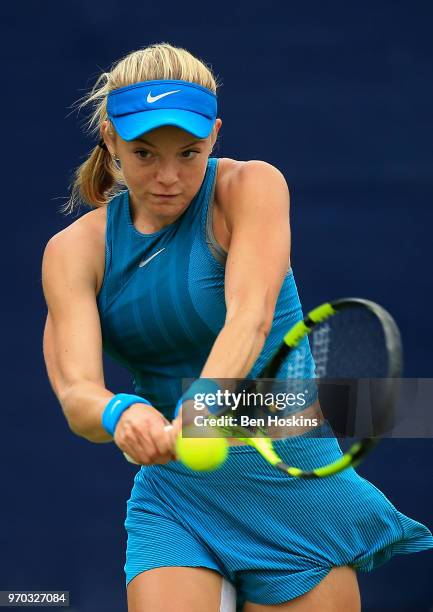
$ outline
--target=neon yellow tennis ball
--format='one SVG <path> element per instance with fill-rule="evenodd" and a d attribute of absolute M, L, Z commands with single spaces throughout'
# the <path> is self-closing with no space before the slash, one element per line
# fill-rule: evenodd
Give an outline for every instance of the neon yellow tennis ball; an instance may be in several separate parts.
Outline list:
<path fill-rule="evenodd" d="M 181 462 L 192 470 L 199 471 L 211 471 L 216 469 L 221 466 L 227 458 L 228 450 L 228 444 L 226 438 L 184 438 L 180 435 L 177 439 L 176 444 L 176 455 Z"/>

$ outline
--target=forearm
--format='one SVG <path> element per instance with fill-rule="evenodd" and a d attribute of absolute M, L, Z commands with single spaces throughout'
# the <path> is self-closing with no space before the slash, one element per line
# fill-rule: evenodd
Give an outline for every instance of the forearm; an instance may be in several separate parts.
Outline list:
<path fill-rule="evenodd" d="M 264 345 L 267 335 L 263 324 L 259 323 L 253 318 L 239 316 L 233 318 L 224 325 L 215 342 L 200 376 L 204 378 L 243 378 L 249 373 Z"/>
<path fill-rule="evenodd" d="M 102 414 L 107 404 L 114 394 L 109 391 L 100 385 L 89 381 L 83 381 L 70 386 L 61 393 L 58 396 L 63 412 L 72 431 L 78 435 L 96 443 L 110 442 L 113 438 L 108 434 L 102 425 Z"/>

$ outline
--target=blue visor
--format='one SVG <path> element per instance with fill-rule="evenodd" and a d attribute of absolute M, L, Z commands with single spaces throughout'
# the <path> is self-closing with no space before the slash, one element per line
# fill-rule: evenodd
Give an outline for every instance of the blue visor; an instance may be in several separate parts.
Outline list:
<path fill-rule="evenodd" d="M 149 131 L 165 125 L 170 125 L 178 127 L 192 134 L 198 138 L 207 138 L 212 130 L 217 114 L 217 99 L 215 94 L 206 88 L 194 83 L 178 80 L 156 80 L 141 82 L 114 90 L 108 94 L 107 107 L 107 113 L 120 137 L 128 142 Z"/>

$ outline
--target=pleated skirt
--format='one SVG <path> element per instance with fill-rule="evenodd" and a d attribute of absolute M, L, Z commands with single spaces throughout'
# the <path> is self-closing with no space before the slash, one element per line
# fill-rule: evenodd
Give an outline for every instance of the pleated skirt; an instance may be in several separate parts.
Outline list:
<path fill-rule="evenodd" d="M 141 572 L 158 567 L 173 566 L 206 567 L 219 572 L 235 586 L 239 611 L 245 601 L 271 605 L 288 601 L 307 592 L 319 583 L 333 567 L 347 565 L 363 572 L 368 572 L 388 561 L 393 555 L 414 553 L 433 547 L 433 536 L 427 527 L 399 512 L 381 491 L 351 468 L 331 477 L 312 480 L 291 478 L 270 467 L 253 448 L 246 446 L 232 446 L 228 458 L 221 468 L 212 472 L 193 472 L 178 461 L 173 461 L 166 465 L 143 466 L 135 477 L 126 515 L 127 544 L 125 570 L 127 584 Z M 286 463 L 309 470 L 339 458 L 342 453 L 337 440 L 330 436 L 329 426 L 326 422 L 321 429 L 324 437 L 312 437 L 308 434 L 276 442 L 277 452 Z"/>

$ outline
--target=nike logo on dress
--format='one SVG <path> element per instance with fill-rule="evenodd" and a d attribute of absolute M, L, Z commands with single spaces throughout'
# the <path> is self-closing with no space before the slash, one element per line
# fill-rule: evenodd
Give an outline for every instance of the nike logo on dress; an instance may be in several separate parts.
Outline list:
<path fill-rule="evenodd" d="M 165 250 L 165 247 L 155 253 L 151 256 L 144 260 L 143 260 L 139 263 L 139 267 L 143 267 L 144 266 L 160 253 Z"/>
<path fill-rule="evenodd" d="M 169 95 L 179 92 L 181 90 L 173 90 L 175 91 L 171 91 L 167 92 L 154 96 L 151 95 L 151 92 L 148 93 L 147 100 L 148 103 L 153 103 L 162 98 Z"/>

